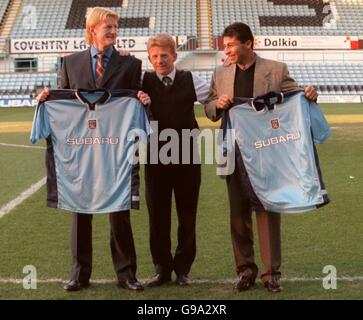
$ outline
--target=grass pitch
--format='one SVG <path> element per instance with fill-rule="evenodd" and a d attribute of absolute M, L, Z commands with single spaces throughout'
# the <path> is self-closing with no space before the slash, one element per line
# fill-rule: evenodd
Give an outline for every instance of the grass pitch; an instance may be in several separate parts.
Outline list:
<path fill-rule="evenodd" d="M 197 256 L 190 275 L 195 281 L 190 287 L 181 288 L 172 283 L 160 288 L 152 288 L 136 294 L 117 288 L 109 248 L 109 225 L 107 216 L 95 216 L 93 224 L 94 267 L 92 277 L 94 281 L 89 289 L 72 294 L 63 293 L 61 280 L 67 280 L 70 267 L 70 237 L 71 215 L 67 212 L 45 208 L 45 186 L 0 220 L 0 299 L 242 299 L 363 299 L 363 225 L 362 221 L 363 197 L 363 105 L 347 105 L 326 105 L 321 106 L 333 129 L 333 136 L 323 145 L 319 145 L 318 150 L 324 178 L 332 202 L 328 206 L 310 213 L 282 216 L 282 270 L 284 291 L 273 296 L 265 290 L 260 282 L 250 292 L 234 293 L 231 288 L 235 279 L 233 256 L 229 228 L 229 210 L 225 182 L 216 176 L 214 165 L 204 165 L 202 169 L 202 181 L 197 222 Z M 12 147 L 7 144 L 28 145 L 29 125 L 33 116 L 33 109 L 0 109 L 0 208 L 13 199 L 45 175 L 44 160 L 44 150 Z M 144 197 L 140 211 L 132 211 L 132 222 L 138 261 L 138 278 L 145 282 L 154 272 L 149 251 L 148 232 L 148 217 Z M 36 290 L 25 290 L 22 285 L 23 269 L 27 265 L 36 266 L 39 282 Z M 323 269 L 325 265 L 334 265 L 337 270 L 338 281 L 336 290 L 325 290 L 322 285 Z M 174 210 L 172 231 L 174 248 L 176 240 L 176 214 Z M 260 265 L 258 242 L 256 238 L 255 249 L 257 264 Z M 197 117 L 203 117 L 203 108 L 197 108 Z M 204 125 L 211 125 L 207 120 L 202 120 Z"/>

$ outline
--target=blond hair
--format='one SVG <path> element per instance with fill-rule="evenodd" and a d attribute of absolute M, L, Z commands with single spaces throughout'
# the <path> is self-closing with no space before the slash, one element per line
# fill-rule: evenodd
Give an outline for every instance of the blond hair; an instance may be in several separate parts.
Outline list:
<path fill-rule="evenodd" d="M 147 49 L 148 51 L 151 47 L 156 46 L 170 49 L 172 53 L 176 53 L 176 44 L 172 36 L 168 34 L 164 33 L 160 34 L 158 34 L 149 38 L 147 44 Z"/>
<path fill-rule="evenodd" d="M 110 17 L 114 18 L 118 20 L 120 19 L 119 15 L 114 11 L 107 8 L 101 7 L 92 7 L 94 8 L 90 8 L 87 10 L 86 19 L 86 42 L 88 45 L 92 44 L 92 35 L 90 31 L 90 27 L 95 27 L 96 25 L 105 21 L 106 21 L 106 19 Z"/>

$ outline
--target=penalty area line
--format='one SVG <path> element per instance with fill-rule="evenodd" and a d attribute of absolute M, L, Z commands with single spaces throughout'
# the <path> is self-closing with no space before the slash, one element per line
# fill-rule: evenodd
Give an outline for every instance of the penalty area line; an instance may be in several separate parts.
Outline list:
<path fill-rule="evenodd" d="M 42 149 L 42 150 L 46 149 L 45 147 L 37 146 L 22 145 L 16 144 L 0 143 L 0 146 L 11 147 L 23 148 L 38 149 Z"/>
<path fill-rule="evenodd" d="M 43 177 L 43 178 L 31 186 L 17 197 L 9 202 L 7 204 L 0 208 L 0 219 L 7 214 L 17 206 L 27 199 L 35 193 L 42 187 L 46 184 L 46 177 Z"/>

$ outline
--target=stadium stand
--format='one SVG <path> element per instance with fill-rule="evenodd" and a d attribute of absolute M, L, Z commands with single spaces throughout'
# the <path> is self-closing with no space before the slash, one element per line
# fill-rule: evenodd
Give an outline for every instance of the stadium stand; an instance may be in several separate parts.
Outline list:
<path fill-rule="evenodd" d="M 25 29 L 22 23 L 21 17 L 17 21 L 11 34 L 11 38 L 40 38 L 45 37 L 49 38 L 60 37 L 83 37 L 85 30 L 85 16 L 87 7 L 98 6 L 104 6 L 109 7 L 119 13 L 121 17 L 119 34 L 123 36 L 147 36 L 161 32 L 167 32 L 173 35 L 197 36 L 197 19 L 196 0 L 187 0 L 183 1 L 173 0 L 131 0 L 127 1 L 117 0 L 61 0 L 57 1 L 39 0 L 24 0 L 23 7 L 34 6 L 36 9 L 36 27 Z"/>
<path fill-rule="evenodd" d="M 8 8 L 9 0 L 2 0 L 0 4 L 0 29 L 1 29 L 5 15 L 6 11 Z"/>
<path fill-rule="evenodd" d="M 359 63 L 352 63 L 348 64 L 338 63 L 333 64 L 323 63 L 312 63 L 298 64 L 288 64 L 289 70 L 292 77 L 302 86 L 312 85 L 316 87 L 321 94 L 363 94 L 363 64 Z M 199 76 L 209 82 L 211 79 L 213 71 L 193 71 Z"/>
<path fill-rule="evenodd" d="M 214 49 L 209 45 L 203 45 L 201 39 L 207 35 L 206 40 L 217 38 L 228 24 L 237 21 L 243 21 L 250 25 L 256 36 L 349 36 L 360 38 L 357 49 L 362 48 L 363 26 L 363 0 L 190 0 L 63 0 L 56 1 L 40 0 L 21 0 L 22 6 L 20 11 L 14 10 L 14 1 L 0 0 L 0 19 L 4 18 L 6 10 L 10 7 L 20 15 L 15 15 L 15 23 L 8 28 L 11 39 L 76 38 L 84 38 L 85 13 L 88 7 L 97 6 L 107 6 L 119 13 L 121 17 L 119 35 L 126 37 L 148 36 L 161 32 L 167 32 L 174 35 L 191 37 L 180 50 L 178 63 L 184 66 L 193 68 L 196 73 L 209 82 L 212 76 L 212 70 L 224 54 L 213 50 L 202 52 L 204 56 L 200 54 L 201 48 Z M 363 61 L 344 59 L 330 63 L 305 58 L 298 61 L 294 59 L 286 60 L 292 75 L 300 85 L 315 85 L 321 94 L 363 94 Z M 44 56 L 33 54 L 10 55 L 10 59 L 6 62 L 6 52 L 0 60 L 0 96 L 19 95 L 29 95 L 45 85 L 55 88 L 57 81 L 57 68 L 51 62 L 49 68 L 45 67 Z M 20 70 L 15 68 L 16 73 L 11 73 L 12 68 L 6 69 L 10 65 L 14 65 L 15 58 L 37 59 L 37 67 L 33 70 Z M 145 62 L 147 58 L 146 52 L 140 52 L 138 57 Z M 55 53 L 50 59 L 59 59 L 63 55 Z M 148 67 L 148 63 L 143 63 L 144 70 Z M 311 50 L 319 52 L 319 48 Z"/>
<path fill-rule="evenodd" d="M 289 64 L 289 70 L 294 79 L 301 85 L 315 85 L 320 93 L 345 94 L 363 94 L 363 64 L 359 63 L 341 63 L 337 64 L 327 63 L 307 63 L 303 64 Z"/>
<path fill-rule="evenodd" d="M 212 71 L 207 71 L 203 70 L 201 71 L 195 70 L 197 71 L 193 71 L 194 73 L 203 79 L 204 79 L 209 83 L 210 83 L 213 73 Z"/>
<path fill-rule="evenodd" d="M 180 35 L 197 36 L 197 13 L 196 6 L 197 0 L 180 1 L 176 0 L 103 0 L 61 0 L 57 1 L 39 0 L 24 0 L 21 13 L 16 21 L 11 33 L 11 39 L 51 38 L 84 37 L 85 29 L 85 15 L 88 7 L 97 6 L 104 6 L 109 7 L 121 15 L 119 36 L 148 36 L 160 32 L 167 32 L 174 35 Z M 30 73 L 23 73 L 12 75 L 0 75 L 0 95 L 18 94 L 30 94 L 43 84 L 56 87 L 56 74 Z M 24 24 L 24 19 L 31 22 L 32 17 L 28 15 L 31 7 L 36 9 L 32 11 L 36 18 L 30 23 Z"/>
<path fill-rule="evenodd" d="M 357 63 L 346 64 L 307 63 L 303 64 L 289 64 L 289 69 L 292 76 L 301 86 L 311 85 L 315 85 L 320 93 L 341 94 L 363 94 L 363 64 Z M 29 95 L 39 87 L 47 86 L 56 87 L 57 75 L 53 73 L 19 73 L 17 74 L 6 74 L 0 75 L 0 95 Z M 213 72 L 205 70 L 196 70 L 195 73 L 210 83 Z"/>
<path fill-rule="evenodd" d="M 52 73 L 17 73 L 15 74 L 0 74 L 0 96 L 28 96 L 35 92 L 37 88 L 42 88 L 46 86 L 55 88 L 57 79 L 56 74 Z"/>
<path fill-rule="evenodd" d="M 257 0 L 253 1 L 237 0 L 212 0 L 213 22 L 213 33 L 216 37 L 221 34 L 225 26 L 236 21 L 242 21 L 248 24 L 251 28 L 255 35 L 277 35 L 281 36 L 296 35 L 326 35 L 335 36 L 358 35 L 363 34 L 363 0 L 333 0 L 329 1 L 321 0 Z"/>

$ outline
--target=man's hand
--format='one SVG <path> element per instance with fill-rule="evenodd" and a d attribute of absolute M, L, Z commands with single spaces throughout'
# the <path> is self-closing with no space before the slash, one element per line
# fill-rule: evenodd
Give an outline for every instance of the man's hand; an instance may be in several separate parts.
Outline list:
<path fill-rule="evenodd" d="M 144 91 L 138 91 L 137 96 L 138 98 L 141 102 L 142 103 L 146 106 L 149 106 L 151 104 L 151 100 L 148 94 L 143 92 Z"/>
<path fill-rule="evenodd" d="M 119 50 L 118 52 L 120 56 L 130 56 L 130 52 L 126 50 Z"/>
<path fill-rule="evenodd" d="M 225 94 L 222 94 L 218 99 L 216 103 L 216 108 L 219 109 L 227 109 L 228 107 L 231 103 L 232 102 L 230 98 Z"/>
<path fill-rule="evenodd" d="M 50 93 L 49 90 L 49 88 L 45 87 L 44 88 L 41 92 L 36 98 L 37 101 L 40 102 L 44 102 L 46 100 Z"/>
<path fill-rule="evenodd" d="M 231 65 L 231 63 L 229 57 L 226 57 L 223 62 L 223 67 L 227 67 Z"/>
<path fill-rule="evenodd" d="M 316 101 L 316 100 L 318 96 L 317 90 L 313 87 L 311 86 L 307 86 L 309 87 L 305 87 L 304 92 L 306 98 L 311 101 Z"/>

